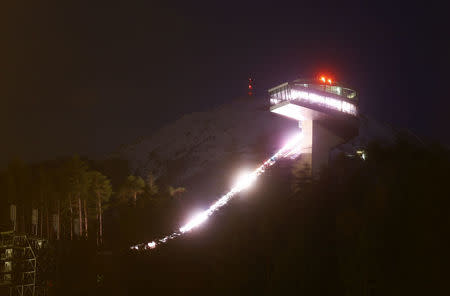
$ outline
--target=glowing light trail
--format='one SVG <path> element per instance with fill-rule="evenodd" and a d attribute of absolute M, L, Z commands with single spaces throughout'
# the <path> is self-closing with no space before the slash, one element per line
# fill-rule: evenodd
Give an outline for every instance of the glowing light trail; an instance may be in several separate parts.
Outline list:
<path fill-rule="evenodd" d="M 150 242 L 138 244 L 131 247 L 134 250 L 147 250 L 156 248 L 158 245 L 163 244 L 170 240 L 174 239 L 194 229 L 204 223 L 211 215 L 224 206 L 238 193 L 247 188 L 256 181 L 257 177 L 264 173 L 266 169 L 267 169 L 276 163 L 279 159 L 289 157 L 296 157 L 300 154 L 299 144 L 302 138 L 302 134 L 300 132 L 287 142 L 281 149 L 268 159 L 261 165 L 253 171 L 240 177 L 237 183 L 233 188 L 214 203 L 207 209 L 197 214 L 177 231 L 164 237 Z"/>

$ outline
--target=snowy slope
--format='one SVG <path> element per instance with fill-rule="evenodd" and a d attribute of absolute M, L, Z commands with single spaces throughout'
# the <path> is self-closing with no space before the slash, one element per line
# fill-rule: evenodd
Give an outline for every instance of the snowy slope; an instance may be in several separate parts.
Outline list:
<path fill-rule="evenodd" d="M 253 98 L 236 100 L 208 112 L 200 112 L 186 115 L 137 143 L 124 148 L 120 152 L 120 156 L 130 160 L 133 169 L 144 176 L 151 172 L 157 176 L 171 175 L 171 180 L 175 180 L 177 185 L 186 186 L 189 179 L 201 173 L 210 176 L 224 174 L 228 172 L 218 172 L 230 158 L 237 157 L 243 162 L 254 163 L 261 161 L 263 157 L 282 145 L 283 136 L 297 129 L 295 121 L 286 119 L 269 112 L 269 107 L 266 99 Z M 255 153 L 259 148 L 263 153 Z"/>
<path fill-rule="evenodd" d="M 297 122 L 269 112 L 268 100 L 254 98 L 236 100 L 207 112 L 200 112 L 187 115 L 144 138 L 135 144 L 127 146 L 119 152 L 119 156 L 130 161 L 133 171 L 144 177 L 151 173 L 158 177 L 165 178 L 170 184 L 187 187 L 190 194 L 208 195 L 220 193 L 229 185 L 233 175 L 243 168 L 253 168 L 260 162 L 283 145 L 284 140 L 288 138 L 291 133 L 298 131 Z M 377 141 L 381 143 L 391 144 L 395 141 L 396 133 L 394 129 L 371 118 L 362 115 L 360 122 L 359 136 L 347 142 L 334 148 L 331 152 L 331 157 L 343 153 L 352 153 L 365 146 L 371 141 Z"/>

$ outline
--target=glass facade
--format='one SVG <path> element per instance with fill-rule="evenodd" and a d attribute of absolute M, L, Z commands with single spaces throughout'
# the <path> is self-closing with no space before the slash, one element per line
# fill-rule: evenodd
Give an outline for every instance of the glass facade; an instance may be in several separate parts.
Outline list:
<path fill-rule="evenodd" d="M 330 85 L 315 83 L 303 80 L 297 80 L 291 83 L 285 83 L 270 89 L 269 92 L 271 105 L 274 105 L 284 101 L 302 101 L 307 103 L 353 115 L 357 115 L 357 105 L 358 101 L 356 91 L 344 87 L 340 85 Z"/>

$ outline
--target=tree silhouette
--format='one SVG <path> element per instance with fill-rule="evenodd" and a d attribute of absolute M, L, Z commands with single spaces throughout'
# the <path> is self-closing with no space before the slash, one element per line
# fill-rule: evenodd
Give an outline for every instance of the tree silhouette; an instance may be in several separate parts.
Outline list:
<path fill-rule="evenodd" d="M 156 196 L 159 192 L 159 187 L 156 183 L 156 180 L 154 176 L 150 173 L 147 177 L 146 190 L 149 196 L 152 197 Z"/>
<path fill-rule="evenodd" d="M 127 200 L 132 197 L 133 203 L 135 206 L 137 202 L 137 195 L 140 194 L 144 192 L 145 184 L 144 180 L 141 177 L 137 176 L 132 175 L 128 176 L 125 182 L 120 191 L 120 198 L 123 200 Z"/>
<path fill-rule="evenodd" d="M 187 191 L 186 190 L 184 187 L 175 187 L 169 186 L 168 189 L 169 196 L 172 198 L 174 198 L 174 197 L 179 195 Z"/>
<path fill-rule="evenodd" d="M 8 164 L 6 176 L 6 187 L 8 202 L 12 204 L 16 205 L 17 213 L 15 229 L 19 231 L 26 231 L 26 227 L 25 218 L 26 207 L 31 203 L 31 172 L 30 167 L 25 164 L 22 160 L 15 158 Z"/>
<path fill-rule="evenodd" d="M 74 199 L 76 203 L 78 211 L 79 235 L 81 237 L 83 237 L 83 220 L 82 203 L 82 199 L 87 197 L 89 186 L 89 179 L 88 168 L 86 163 L 80 159 L 78 155 L 74 155 L 66 164 L 67 172 L 68 172 L 69 202 L 70 210 L 72 216 L 73 202 Z"/>
<path fill-rule="evenodd" d="M 90 191 L 95 195 L 96 199 L 97 218 L 98 230 L 97 241 L 97 245 L 102 245 L 103 241 L 103 212 L 104 202 L 108 202 L 110 197 L 112 193 L 112 187 L 110 182 L 108 178 L 99 172 L 97 171 L 92 171 L 88 174 L 90 174 Z"/>

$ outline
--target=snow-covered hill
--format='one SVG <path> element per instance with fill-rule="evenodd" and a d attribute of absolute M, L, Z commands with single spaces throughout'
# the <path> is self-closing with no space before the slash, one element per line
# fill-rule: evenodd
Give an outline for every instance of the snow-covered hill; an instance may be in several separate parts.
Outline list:
<path fill-rule="evenodd" d="M 133 144 L 121 149 L 119 156 L 130 161 L 133 171 L 145 177 L 151 172 L 157 177 L 165 178 L 170 184 L 187 187 L 189 194 L 214 195 L 222 193 L 231 183 L 234 175 L 240 170 L 246 168 L 250 169 L 277 150 L 290 135 L 298 130 L 296 122 L 270 112 L 267 99 L 247 98 L 236 100 L 207 112 L 200 112 L 187 115 Z M 371 118 L 362 116 L 360 120 L 360 127 L 358 136 L 332 150 L 331 156 L 344 152 L 351 153 L 365 146 L 371 141 L 377 141 L 389 144 L 394 142 L 396 133 L 394 129 Z"/>
<path fill-rule="evenodd" d="M 145 138 L 135 144 L 125 147 L 119 152 L 120 156 L 130 161 L 133 170 L 144 176 L 151 172 L 158 177 L 170 175 L 170 180 L 180 186 L 187 186 L 190 179 L 201 174 L 207 179 L 230 173 L 224 171 L 231 160 L 238 161 L 245 166 L 255 164 L 260 161 L 281 146 L 284 138 L 297 129 L 297 122 L 286 119 L 269 112 L 268 101 L 264 99 L 250 98 L 236 100 L 207 112 L 200 112 L 186 115 Z"/>

